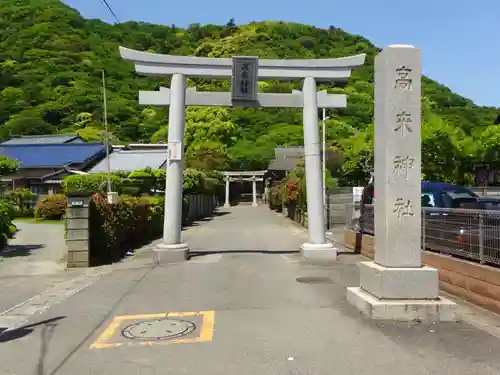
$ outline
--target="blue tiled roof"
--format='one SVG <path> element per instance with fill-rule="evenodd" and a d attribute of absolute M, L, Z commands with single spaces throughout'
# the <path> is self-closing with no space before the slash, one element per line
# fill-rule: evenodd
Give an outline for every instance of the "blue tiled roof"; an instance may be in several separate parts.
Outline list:
<path fill-rule="evenodd" d="M 87 161 L 97 154 L 102 152 L 106 149 L 103 143 L 66 143 L 64 144 L 34 144 L 10 145 L 0 144 L 0 154 L 7 156 L 18 161 L 23 168 L 44 167 L 60 167 L 68 164 L 83 163 Z"/>
<path fill-rule="evenodd" d="M 53 144 L 74 143 L 78 143 L 83 142 L 78 134 L 52 134 L 48 135 L 22 136 L 14 137 L 0 144 L 5 145 L 18 145 L 22 144 L 26 145 L 31 144 Z"/>

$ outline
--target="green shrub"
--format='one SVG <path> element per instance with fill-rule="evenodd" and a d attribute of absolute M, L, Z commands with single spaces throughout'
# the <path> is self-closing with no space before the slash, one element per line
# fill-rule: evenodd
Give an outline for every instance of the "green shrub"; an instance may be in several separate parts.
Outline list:
<path fill-rule="evenodd" d="M 161 235 L 163 228 L 163 197 L 132 197 L 122 196 L 117 204 L 109 204 L 104 196 L 95 193 L 91 198 L 90 211 L 90 256 L 92 265 L 109 263 L 120 259 L 128 251 L 144 244 Z"/>
<path fill-rule="evenodd" d="M 65 194 L 72 193 L 92 193 L 105 194 L 107 191 L 107 173 L 96 173 L 98 174 L 76 175 L 72 175 L 64 178 L 62 185 L 63 190 Z M 110 178 L 111 182 L 112 190 L 121 194 L 121 189 L 124 179 L 116 174 L 111 174 Z"/>
<path fill-rule="evenodd" d="M 14 209 L 14 213 L 15 217 L 33 217 L 34 212 L 32 202 L 36 200 L 37 195 L 29 189 L 23 188 L 18 188 L 11 191 L 6 194 L 6 199 L 12 203 Z"/>
<path fill-rule="evenodd" d="M 116 172 L 111 174 L 110 178 L 112 187 L 112 191 L 122 194 L 137 196 L 148 194 L 154 194 L 159 191 L 164 191 L 165 185 L 166 174 L 164 169 L 153 170 L 149 168 L 141 170 L 137 170 L 127 174 L 126 172 Z M 223 181 L 223 177 L 221 173 L 213 171 L 207 172 L 188 168 L 184 170 L 183 181 L 183 189 L 185 194 L 212 193 L 222 185 Z M 107 193 L 107 176 L 104 172 L 99 174 L 77 175 L 68 176 L 64 179 L 62 185 L 65 193 L 95 193 L 103 195 Z"/>
<path fill-rule="evenodd" d="M 57 194 L 55 195 L 47 196 L 43 196 L 39 198 L 36 204 L 35 209 L 35 217 L 40 218 L 52 220 L 60 220 L 65 215 L 67 206 L 67 199 L 65 195 L 61 194 Z"/>
<path fill-rule="evenodd" d="M 12 222 L 14 215 L 14 209 L 10 201 L 6 200 L 0 200 L 0 250 L 4 248 L 7 243 L 9 238 L 12 238 L 16 231 L 16 228 Z"/>

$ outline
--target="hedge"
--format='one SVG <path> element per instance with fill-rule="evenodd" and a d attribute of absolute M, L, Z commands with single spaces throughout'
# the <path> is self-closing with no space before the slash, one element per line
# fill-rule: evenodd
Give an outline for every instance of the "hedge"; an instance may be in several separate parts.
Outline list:
<path fill-rule="evenodd" d="M 145 169 L 131 172 L 116 172 L 111 174 L 110 178 L 112 187 L 112 191 L 118 192 L 118 194 L 133 197 L 138 197 L 146 195 L 164 195 L 165 183 L 165 170 L 157 170 Z M 184 174 L 183 189 L 185 195 L 192 194 L 206 194 L 210 195 L 214 194 L 219 187 L 222 186 L 223 178 L 221 174 L 217 172 L 206 172 L 193 169 L 185 169 Z M 72 175 L 65 178 L 62 183 L 63 190 L 65 194 L 72 193 L 98 194 L 105 195 L 107 191 L 107 174 L 89 174 L 87 175 Z M 35 207 L 35 217 L 47 219 L 61 219 L 65 214 L 67 202 L 65 195 L 61 194 L 50 196 L 44 196 L 39 199 Z M 17 195 L 21 195 L 20 191 Z"/>
<path fill-rule="evenodd" d="M 148 168 L 141 170 L 137 170 L 129 173 L 125 172 L 113 172 L 110 177 L 112 191 L 122 194 L 137 196 L 164 191 L 166 174 L 164 169 L 154 170 Z M 202 171 L 188 168 L 184 170 L 183 183 L 184 194 L 213 193 L 218 187 L 222 186 L 223 176 L 219 172 L 211 171 Z M 72 175 L 65 178 L 61 184 L 65 193 L 94 193 L 105 194 L 107 190 L 107 174 L 101 173 L 99 174 L 77 175 Z"/>
<path fill-rule="evenodd" d="M 163 214 L 164 200 L 163 196 L 155 197 L 133 197 L 121 196 L 117 204 L 109 204 L 105 196 L 98 194 L 93 194 L 91 198 L 90 211 L 90 240 L 89 247 L 91 251 L 90 258 L 92 265 L 104 264 L 116 261 L 122 258 L 128 250 L 136 248 L 160 236 L 163 229 Z"/>
<path fill-rule="evenodd" d="M 90 262 L 92 266 L 111 263 L 121 259 L 129 251 L 137 248 L 161 236 L 163 232 L 164 216 L 164 196 L 150 197 L 141 197 L 121 196 L 117 204 L 108 204 L 106 196 L 99 194 L 92 194 L 90 202 L 90 225 L 89 229 L 90 237 L 89 247 L 90 251 Z M 189 204 L 189 199 L 186 195 L 183 201 L 183 207 L 182 214 L 184 223 L 188 222 Z"/>
<path fill-rule="evenodd" d="M 160 237 L 163 231 L 164 206 L 165 170 L 158 170 L 145 169 L 131 172 L 122 172 L 112 173 L 110 178 L 113 191 L 118 192 L 119 200 L 117 204 L 108 204 L 106 196 L 107 186 L 107 174 L 74 175 L 66 177 L 63 181 L 62 186 L 66 194 L 73 193 L 91 194 L 90 215 L 90 259 L 91 265 L 110 263 L 122 258 L 126 252 L 149 242 L 153 239 Z M 223 176 L 217 172 L 208 172 L 185 168 L 183 184 L 184 195 L 183 206 L 183 221 L 185 221 L 188 207 L 188 194 L 213 195 L 223 182 Z M 42 204 L 44 208 L 51 207 L 56 210 L 55 198 L 46 197 Z"/>

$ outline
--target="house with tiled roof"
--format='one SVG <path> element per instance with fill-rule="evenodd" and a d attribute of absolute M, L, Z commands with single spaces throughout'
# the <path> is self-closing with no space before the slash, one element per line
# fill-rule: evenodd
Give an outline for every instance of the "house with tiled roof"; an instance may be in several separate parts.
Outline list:
<path fill-rule="evenodd" d="M 166 147 L 150 148 L 136 148 L 127 147 L 119 149 L 114 149 L 112 153 L 109 154 L 109 167 L 111 172 L 117 172 L 119 171 L 130 172 L 143 169 L 150 168 L 154 170 L 164 168 L 167 160 L 167 152 Z M 106 157 L 87 172 L 89 173 L 106 173 L 108 166 L 108 162 Z"/>
<path fill-rule="evenodd" d="M 280 181 L 286 176 L 288 172 L 292 171 L 299 162 L 303 161 L 304 157 L 304 146 L 293 146 L 289 147 L 275 147 L 275 155 L 274 159 L 270 161 L 265 177 L 266 181 L 275 182 Z"/>
<path fill-rule="evenodd" d="M 291 147 L 275 147 L 275 156 L 269 165 L 268 168 L 269 171 L 290 171 L 294 169 L 297 163 L 301 161 L 304 157 L 304 146 L 295 146 Z"/>
<path fill-rule="evenodd" d="M 105 157 L 106 149 L 103 143 L 70 142 L 62 143 L 46 143 L 42 142 L 38 143 L 32 143 L 8 144 L 4 143 L 0 144 L 0 153 L 19 162 L 20 168 L 16 174 L 8 176 L 2 176 L 2 182 L 11 188 L 30 188 L 34 193 L 41 194 L 45 194 L 51 190 L 59 191 L 60 181 L 66 176 L 72 173 L 71 171 L 87 171 Z"/>

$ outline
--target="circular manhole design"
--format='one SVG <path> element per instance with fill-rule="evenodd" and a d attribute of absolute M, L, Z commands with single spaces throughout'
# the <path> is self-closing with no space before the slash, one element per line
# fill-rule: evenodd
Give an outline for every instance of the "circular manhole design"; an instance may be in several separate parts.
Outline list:
<path fill-rule="evenodd" d="M 332 284 L 333 282 L 330 278 L 324 277 L 298 277 L 297 276 L 296 281 L 300 283 L 311 284 Z"/>
<path fill-rule="evenodd" d="M 165 318 L 158 319 L 153 319 L 137 322 L 124 328 L 122 331 L 122 335 L 126 338 L 131 339 L 153 341 L 166 340 L 178 338 L 186 335 L 192 332 L 196 329 L 196 325 L 192 322 L 184 320 Z"/>

